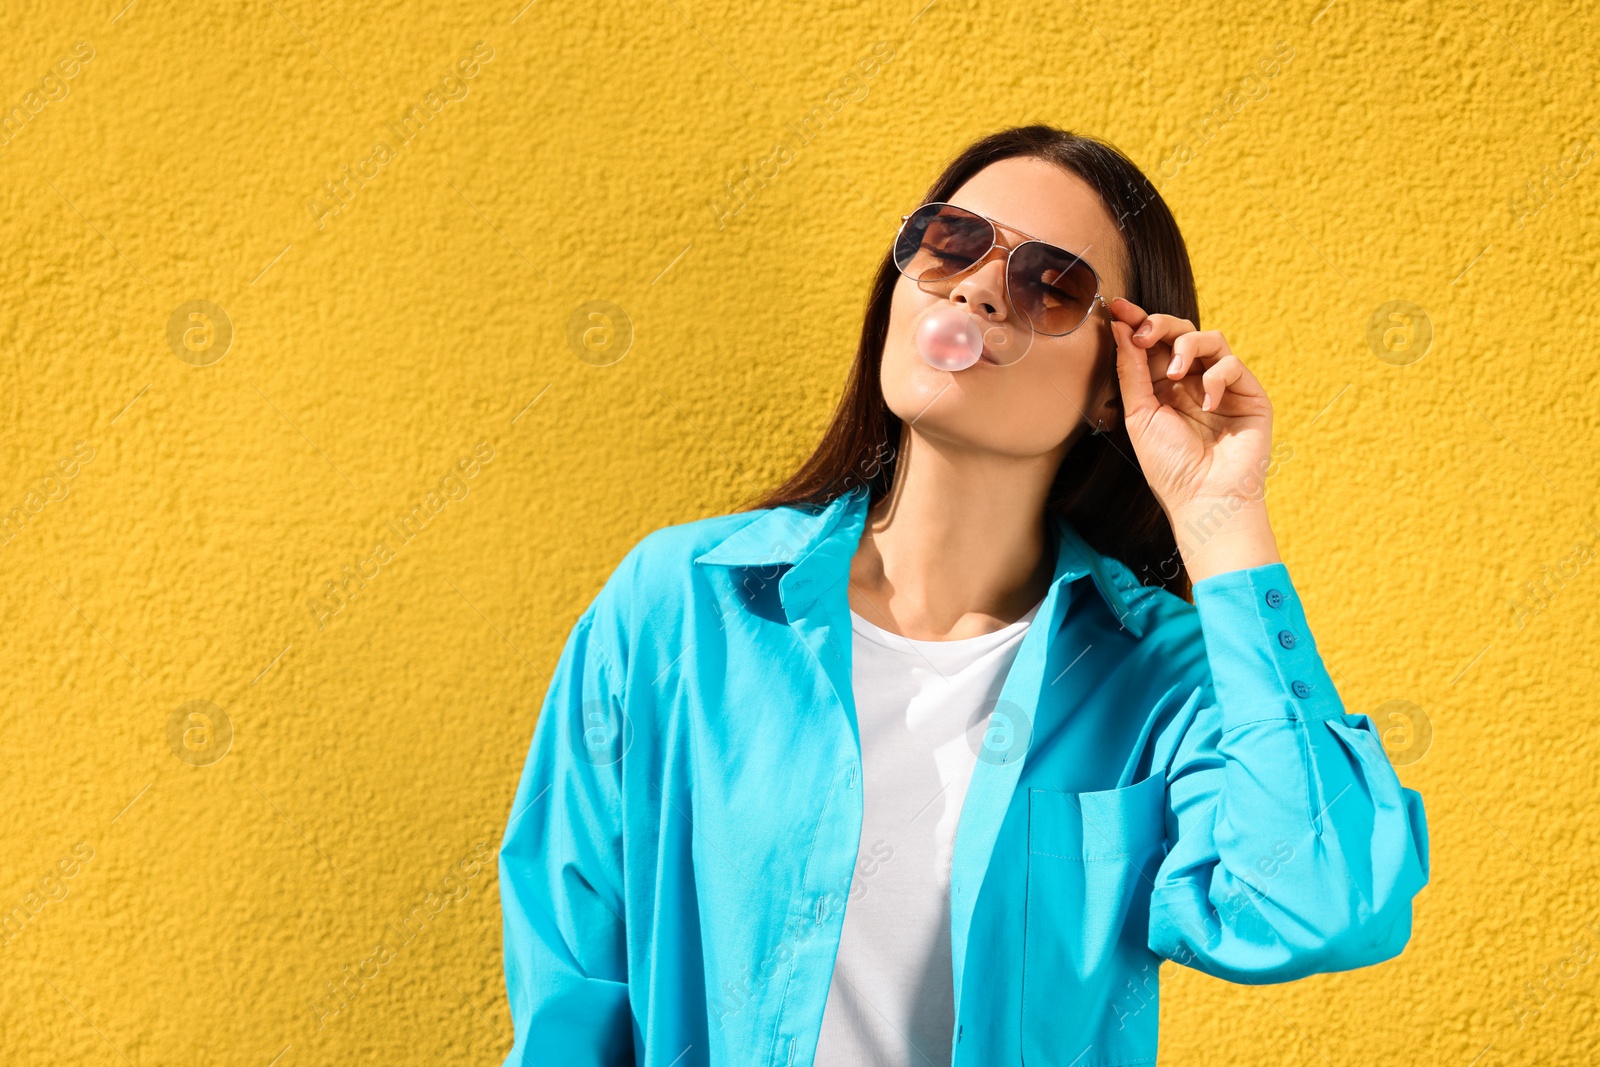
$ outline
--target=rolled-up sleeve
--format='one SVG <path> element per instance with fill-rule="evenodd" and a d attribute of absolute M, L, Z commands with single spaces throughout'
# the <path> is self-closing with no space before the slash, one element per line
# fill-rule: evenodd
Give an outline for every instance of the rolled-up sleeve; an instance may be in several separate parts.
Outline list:
<path fill-rule="evenodd" d="M 1421 795 L 1401 785 L 1369 718 L 1346 712 L 1319 654 L 1285 564 L 1276 563 L 1209 576 L 1193 585 L 1210 678 L 1185 698 L 1196 704 L 1167 772 L 1167 853 L 1153 881 L 1148 945 L 1163 957 L 1233 982 L 1275 982 L 1373 964 L 1396 956 L 1410 938 L 1413 896 L 1429 881 L 1428 837 Z"/>
<path fill-rule="evenodd" d="M 634 1029 L 629 1009 L 623 902 L 620 759 L 626 741 L 622 694 L 615 684 L 615 667 L 593 633 L 595 606 L 591 605 L 570 632 L 543 702 L 499 853 L 505 977 L 514 1030 L 514 1045 L 504 1062 L 507 1067 L 522 1067 L 558 1063 L 572 1067 L 633 1064 Z"/>

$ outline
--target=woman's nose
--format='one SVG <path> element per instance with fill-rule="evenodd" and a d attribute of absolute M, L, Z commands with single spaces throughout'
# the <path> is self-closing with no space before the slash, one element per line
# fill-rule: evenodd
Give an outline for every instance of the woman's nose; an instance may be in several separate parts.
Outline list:
<path fill-rule="evenodd" d="M 1006 259 L 1003 255 L 997 255 L 971 272 L 952 292 L 951 299 L 968 305 L 970 310 L 981 317 L 993 321 L 1003 320 L 1007 313 L 1004 294 Z"/>

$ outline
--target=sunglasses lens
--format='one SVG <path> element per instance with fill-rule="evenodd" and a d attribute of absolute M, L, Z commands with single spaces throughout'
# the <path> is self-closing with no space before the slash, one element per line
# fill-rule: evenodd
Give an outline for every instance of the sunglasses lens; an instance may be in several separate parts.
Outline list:
<path fill-rule="evenodd" d="M 1082 260 L 1065 251 L 1035 242 L 1027 242 L 1010 255 L 1008 280 L 1017 311 L 1025 317 L 1034 330 L 1047 335 L 1063 335 L 1077 328 L 1088 316 L 1098 288 L 1095 274 Z"/>
<path fill-rule="evenodd" d="M 948 278 L 972 266 L 992 246 L 994 230 L 986 219 L 950 205 L 933 204 L 923 206 L 906 219 L 894 246 L 894 260 L 898 271 L 917 281 L 938 280 Z"/>

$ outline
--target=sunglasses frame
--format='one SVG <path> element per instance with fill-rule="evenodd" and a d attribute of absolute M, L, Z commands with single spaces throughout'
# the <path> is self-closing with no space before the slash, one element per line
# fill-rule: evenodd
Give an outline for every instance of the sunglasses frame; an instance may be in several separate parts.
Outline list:
<path fill-rule="evenodd" d="M 898 244 L 909 219 L 918 212 L 931 207 L 949 207 L 986 222 L 991 228 L 990 245 L 969 266 L 937 281 L 948 281 L 979 266 L 994 248 L 1001 247 L 1006 267 L 1004 274 L 1005 299 L 1011 311 L 1037 333 L 1047 336 L 1057 337 L 1070 335 L 1088 321 L 1093 312 L 1095 300 L 1110 314 L 1109 301 L 1103 294 L 1103 278 L 1090 262 L 1079 254 L 1045 241 L 1015 227 L 999 223 L 975 211 L 947 202 L 931 202 L 920 205 L 912 213 L 901 215 L 901 223 L 891 248 L 891 258 L 900 274 L 910 278 L 900 267 L 892 251 Z M 1027 244 L 1038 244 L 1049 250 L 1075 259 L 1089 269 L 1095 280 L 1095 296 L 1083 318 L 1078 324 L 1061 334 L 1050 334 L 1034 326 L 1030 318 L 1020 310 L 1011 293 L 1010 280 L 1010 256 Z M 1001 227 L 1028 238 L 1010 249 L 998 242 Z M 911 278 L 921 284 L 924 279 Z"/>

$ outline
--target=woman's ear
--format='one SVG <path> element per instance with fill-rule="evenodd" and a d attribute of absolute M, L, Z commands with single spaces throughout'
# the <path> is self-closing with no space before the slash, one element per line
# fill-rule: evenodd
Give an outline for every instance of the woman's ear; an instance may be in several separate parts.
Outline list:
<path fill-rule="evenodd" d="M 1109 389 L 1103 392 L 1098 403 L 1090 413 L 1091 424 L 1097 420 L 1109 430 L 1120 426 L 1122 418 L 1122 403 L 1118 386 L 1114 379 Z"/>

